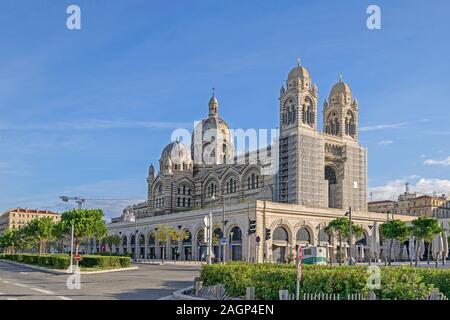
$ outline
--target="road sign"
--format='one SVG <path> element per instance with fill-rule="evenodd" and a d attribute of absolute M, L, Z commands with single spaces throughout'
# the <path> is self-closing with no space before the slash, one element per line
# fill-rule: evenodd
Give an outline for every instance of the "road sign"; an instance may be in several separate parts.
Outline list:
<path fill-rule="evenodd" d="M 79 254 L 75 256 L 75 259 L 78 263 L 81 259 L 81 256 Z"/>
<path fill-rule="evenodd" d="M 222 237 L 221 240 L 221 244 L 224 245 L 225 245 L 227 241 L 226 242 L 226 237 Z"/>
<path fill-rule="evenodd" d="M 255 240 L 257 241 L 255 242 L 259 244 L 261 239 L 260 236 L 256 236 Z"/>

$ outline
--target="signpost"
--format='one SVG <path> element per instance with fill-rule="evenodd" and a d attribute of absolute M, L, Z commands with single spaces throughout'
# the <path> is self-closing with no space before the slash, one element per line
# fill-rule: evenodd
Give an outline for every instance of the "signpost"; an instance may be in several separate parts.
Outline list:
<path fill-rule="evenodd" d="M 76 263 L 76 268 L 78 271 L 79 265 L 78 267 L 79 264 L 80 259 L 81 261 L 81 257 L 78 253 L 75 257 Z"/>
<path fill-rule="evenodd" d="M 300 292 L 300 283 L 302 275 L 302 248 L 303 247 L 299 246 L 297 254 L 297 274 L 296 293 L 296 300 L 299 300 Z"/>
<path fill-rule="evenodd" d="M 259 235 L 258 234 L 255 238 L 256 243 L 255 252 L 255 263 L 258 263 L 258 256 L 260 245 L 260 243 L 261 239 Z"/>
<path fill-rule="evenodd" d="M 221 239 L 221 245 L 226 245 L 226 241 L 227 243 L 226 238 L 224 235 Z"/>

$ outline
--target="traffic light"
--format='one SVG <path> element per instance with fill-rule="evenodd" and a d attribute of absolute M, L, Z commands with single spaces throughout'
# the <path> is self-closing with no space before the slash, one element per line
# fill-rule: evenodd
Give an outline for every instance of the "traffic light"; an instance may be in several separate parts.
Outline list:
<path fill-rule="evenodd" d="M 256 220 L 253 220 L 249 219 L 249 227 L 248 234 L 250 235 L 254 233 L 256 233 Z"/>
<path fill-rule="evenodd" d="M 267 228 L 265 228 L 265 240 L 270 240 L 271 238 L 271 229 Z"/>

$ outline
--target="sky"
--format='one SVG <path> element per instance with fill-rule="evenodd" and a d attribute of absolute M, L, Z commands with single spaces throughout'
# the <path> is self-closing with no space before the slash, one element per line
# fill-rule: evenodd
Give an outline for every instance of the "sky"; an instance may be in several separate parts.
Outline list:
<path fill-rule="evenodd" d="M 59 199 L 60 195 L 81 196 L 90 199 L 114 199 L 108 201 L 88 200 L 85 207 L 101 207 L 108 217 L 119 216 L 126 205 L 146 198 L 146 177 L 150 163 L 157 164 L 161 152 L 176 128 L 192 129 L 193 123 L 207 116 L 211 87 L 216 88 L 220 114 L 232 128 L 276 128 L 278 124 L 278 97 L 280 87 L 299 57 L 319 89 L 319 110 L 341 73 L 359 102 L 360 144 L 369 149 L 369 186 L 373 199 L 395 199 L 409 180 L 412 191 L 450 193 L 450 44 L 448 40 L 450 3 L 446 0 L 424 1 L 377 0 L 319 1 L 305 0 L 255 1 L 177 0 L 171 1 L 141 0 L 32 0 L 4 0 L 0 7 L 0 178 L 0 213 L 15 206 L 63 211 L 74 207 L 74 203 L 64 204 Z M 73 3 L 81 8 L 81 30 L 68 30 L 66 8 Z M 381 30 L 367 29 L 367 6 L 377 4 L 381 10 Z"/>

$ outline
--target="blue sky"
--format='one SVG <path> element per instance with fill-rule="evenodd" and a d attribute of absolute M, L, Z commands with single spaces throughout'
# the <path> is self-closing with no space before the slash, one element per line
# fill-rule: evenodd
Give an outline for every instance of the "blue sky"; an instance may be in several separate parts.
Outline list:
<path fill-rule="evenodd" d="M 278 121 L 278 97 L 280 85 L 299 57 L 319 87 L 319 108 L 341 73 L 360 103 L 360 142 L 369 149 L 369 186 L 376 199 L 391 197 L 403 190 L 404 180 L 410 181 L 412 189 L 427 192 L 450 192 L 450 44 L 448 40 L 450 3 L 445 0 L 429 2 L 419 1 L 240 1 L 151 1 L 61 0 L 13 1 L 2 1 L 0 16 L 0 211 L 16 206 L 62 210 L 73 206 L 61 204 L 57 197 L 64 194 L 84 196 L 88 198 L 145 199 L 147 170 L 150 163 L 157 163 L 161 150 L 169 141 L 173 128 L 192 126 L 192 121 L 205 118 L 212 87 L 216 87 L 220 114 L 234 128 L 276 128 Z M 69 4 L 79 4 L 82 14 L 82 30 L 66 29 L 66 9 Z M 381 7 L 382 30 L 370 30 L 366 28 L 367 8 L 372 3 Z M 89 201 L 86 206 L 101 206 L 109 217 L 118 215 L 129 199 L 110 202 Z"/>

